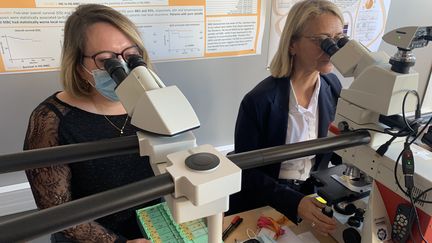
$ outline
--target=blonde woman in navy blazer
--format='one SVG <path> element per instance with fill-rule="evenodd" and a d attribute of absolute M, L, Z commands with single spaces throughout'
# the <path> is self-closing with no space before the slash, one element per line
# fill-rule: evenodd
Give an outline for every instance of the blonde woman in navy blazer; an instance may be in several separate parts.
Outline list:
<path fill-rule="evenodd" d="M 288 128 L 295 131 L 299 124 L 290 124 L 290 93 L 293 92 L 297 105 L 307 108 L 314 104 L 317 118 L 312 126 L 316 131 L 316 137 L 326 137 L 329 125 L 334 119 L 337 102 L 341 89 L 341 85 L 337 77 L 331 73 L 333 66 L 330 62 L 329 56 L 320 49 L 320 41 L 326 37 L 337 38 L 342 37 L 343 29 L 343 18 L 338 8 L 332 2 L 321 0 L 310 0 L 300 2 L 293 6 L 288 16 L 281 38 L 279 48 L 270 66 L 271 76 L 263 80 L 245 96 L 241 103 L 235 129 L 235 149 L 236 153 L 286 144 Z M 242 191 L 231 197 L 230 209 L 232 213 L 265 205 L 269 205 L 285 215 L 294 222 L 298 222 L 300 218 L 309 222 L 319 233 L 326 234 L 335 230 L 336 226 L 335 220 L 321 213 L 321 209 L 324 205 L 313 198 L 304 196 L 309 193 L 313 192 L 303 181 L 280 179 L 281 163 L 243 171 L 242 186 Z M 327 167 L 331 154 L 318 154 L 313 159 L 313 166 L 310 171 Z"/>

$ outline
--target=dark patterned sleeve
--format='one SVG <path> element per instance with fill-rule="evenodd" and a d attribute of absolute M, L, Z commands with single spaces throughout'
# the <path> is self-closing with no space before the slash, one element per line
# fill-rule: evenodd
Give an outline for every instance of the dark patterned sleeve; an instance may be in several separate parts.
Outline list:
<path fill-rule="evenodd" d="M 26 170 L 26 174 L 32 190 L 35 201 L 39 209 L 43 209 L 59 205 L 66 202 L 71 201 L 71 192 L 70 188 L 71 172 L 68 165 L 57 165 L 48 167 Z M 26 150 L 55 146 L 59 145 L 58 133 L 58 129 L 60 118 L 47 106 L 41 105 L 34 110 L 30 117 L 25 139 L 24 148 Z M 112 242 L 121 240 L 124 243 L 124 238 L 116 235 L 94 221 L 81 224 L 62 231 L 68 237 L 79 242 Z"/>

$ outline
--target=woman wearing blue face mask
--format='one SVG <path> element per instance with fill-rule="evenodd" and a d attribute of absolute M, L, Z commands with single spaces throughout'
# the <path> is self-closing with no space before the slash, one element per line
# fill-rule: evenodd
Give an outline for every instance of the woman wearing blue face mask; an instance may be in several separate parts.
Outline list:
<path fill-rule="evenodd" d="M 140 55 L 148 65 L 149 60 L 138 31 L 132 22 L 118 12 L 103 5 L 90 4 L 79 6 L 65 23 L 61 68 L 61 79 L 64 90 L 49 97 L 35 108 L 30 118 L 24 146 L 25 150 L 61 145 L 93 141 L 135 134 L 138 129 L 131 125 L 125 110 L 114 91 L 116 84 L 104 69 L 104 60 L 117 57 L 123 64 L 127 73 L 126 62 L 131 55 Z M 43 168 L 27 170 L 26 173 L 31 186 L 36 203 L 40 209 L 47 208 L 147 178 L 154 175 L 149 164 L 148 158 L 134 155 L 117 156 Z M 88 222 L 81 224 L 52 235 L 51 242 L 149 242 L 143 238 L 136 221 L 135 209 L 156 203 L 156 201 Z"/>

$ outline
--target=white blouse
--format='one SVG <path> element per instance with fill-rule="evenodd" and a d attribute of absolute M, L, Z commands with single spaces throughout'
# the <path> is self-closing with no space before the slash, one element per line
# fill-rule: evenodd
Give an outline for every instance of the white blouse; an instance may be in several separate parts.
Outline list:
<path fill-rule="evenodd" d="M 318 138 L 318 99 L 321 81 L 318 77 L 315 88 L 308 107 L 306 108 L 298 104 L 291 80 L 290 81 L 290 88 L 288 122 L 286 138 L 286 144 L 288 144 L 305 141 Z M 287 179 L 306 180 L 309 176 L 310 171 L 315 161 L 315 155 L 310 156 L 291 160 L 289 160 L 282 162 L 279 174 L 279 179 Z"/>

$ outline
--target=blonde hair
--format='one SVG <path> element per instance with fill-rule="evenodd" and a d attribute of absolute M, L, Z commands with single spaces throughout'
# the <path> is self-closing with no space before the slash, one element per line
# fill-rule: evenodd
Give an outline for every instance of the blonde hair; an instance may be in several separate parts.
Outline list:
<path fill-rule="evenodd" d="M 279 44 L 278 49 L 270 65 L 271 76 L 279 78 L 291 76 L 292 70 L 292 61 L 293 57 L 290 53 L 289 49 L 293 41 L 294 41 L 301 37 L 302 31 L 305 27 L 307 21 L 323 14 L 328 13 L 335 15 L 340 19 L 342 24 L 344 23 L 343 16 L 338 7 L 333 3 L 326 0 L 305 0 L 296 3 L 291 9 L 288 14 Z"/>
<path fill-rule="evenodd" d="M 85 4 L 77 7 L 75 11 L 68 18 L 65 24 L 64 33 L 64 37 L 61 61 L 61 82 L 65 91 L 75 97 L 86 97 L 90 96 L 91 86 L 83 79 L 78 71 L 82 62 L 87 38 L 86 34 L 89 27 L 93 24 L 103 22 L 110 24 L 117 28 L 121 31 L 143 51 L 143 58 L 149 67 L 151 67 L 149 57 L 139 33 L 135 25 L 125 16 L 119 12 L 107 6 L 96 4 Z"/>

